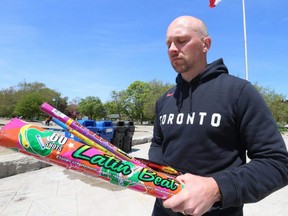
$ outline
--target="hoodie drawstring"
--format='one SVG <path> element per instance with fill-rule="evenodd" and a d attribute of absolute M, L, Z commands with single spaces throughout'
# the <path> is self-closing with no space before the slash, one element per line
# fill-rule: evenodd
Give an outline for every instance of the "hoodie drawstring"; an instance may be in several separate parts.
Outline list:
<path fill-rule="evenodd" d="M 191 83 L 189 85 L 189 113 L 191 117 L 192 115 L 192 93 L 193 89 Z"/>
<path fill-rule="evenodd" d="M 183 87 L 181 84 L 180 92 L 179 93 L 179 97 L 177 101 L 177 106 L 179 114 L 180 113 L 183 103 Z"/>

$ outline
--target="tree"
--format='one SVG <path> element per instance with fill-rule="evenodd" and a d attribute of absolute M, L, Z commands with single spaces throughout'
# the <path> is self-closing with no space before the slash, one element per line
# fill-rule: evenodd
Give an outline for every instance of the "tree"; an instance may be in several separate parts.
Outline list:
<path fill-rule="evenodd" d="M 121 119 L 121 111 L 119 114 L 117 107 L 117 103 L 114 101 L 109 101 L 104 104 L 103 105 L 105 110 L 107 114 L 108 115 L 113 114 L 117 114 L 119 115 L 119 119 Z"/>
<path fill-rule="evenodd" d="M 40 113 L 41 115 L 41 111 L 39 108 L 42 103 L 43 103 L 43 99 L 39 92 L 35 92 L 25 95 L 23 95 L 17 103 L 13 112 L 13 115 L 16 116 L 21 116 L 25 119 L 27 119 L 31 120 L 35 118 L 39 119 Z"/>
<path fill-rule="evenodd" d="M 148 83 L 140 81 L 136 81 L 134 82 L 128 86 L 128 88 L 126 92 L 128 97 L 127 100 L 129 103 L 128 107 L 128 111 L 130 118 L 140 120 L 141 124 L 142 124 L 145 119 L 144 110 L 144 104 L 148 102 L 149 98 L 150 87 Z"/>
<path fill-rule="evenodd" d="M 121 120 L 123 116 L 129 116 L 128 107 L 129 107 L 128 96 L 126 91 L 124 89 L 123 91 L 115 92 L 117 91 L 112 91 L 112 100 L 110 106 L 111 109 L 112 107 L 112 110 L 110 110 L 110 113 L 118 114 L 119 115 L 119 119 Z"/>
<path fill-rule="evenodd" d="M 15 106 L 17 102 L 17 98 L 14 97 L 16 92 L 16 91 L 13 87 L 9 87 L 11 88 L 4 89 L 0 91 L 0 116 L 7 117 L 11 117 Z"/>
<path fill-rule="evenodd" d="M 41 99 L 41 102 L 47 102 L 52 105 L 54 105 L 53 98 L 57 98 L 58 108 L 60 111 L 64 111 L 66 109 L 68 97 L 61 98 L 61 94 L 57 92 L 46 87 L 45 84 L 37 82 L 29 83 L 24 81 L 15 86 L 11 87 L 7 89 L 2 89 L 0 92 L 0 115 L 6 117 L 11 117 L 14 115 L 27 116 L 35 116 L 42 117 L 47 116 L 43 112 L 38 113 L 38 110 L 35 110 L 35 114 L 28 113 L 25 115 L 23 113 L 23 105 L 24 107 L 23 101 L 29 102 L 28 95 L 30 95 L 29 99 L 30 98 L 34 98 Z M 27 103 L 26 110 L 29 109 Z M 30 112 L 32 109 L 26 112 Z"/>
<path fill-rule="evenodd" d="M 81 99 L 81 100 L 78 107 L 78 111 L 83 115 L 89 116 L 87 117 L 90 119 L 94 119 L 94 120 L 103 118 L 105 115 L 106 114 L 102 103 L 99 97 L 98 97 L 89 96 L 84 99 Z"/>
<path fill-rule="evenodd" d="M 285 102 L 284 103 L 285 99 L 284 95 L 275 93 L 275 91 L 269 88 L 265 88 L 260 86 L 256 84 L 254 84 L 255 88 L 257 89 L 264 99 L 273 116 L 278 123 L 282 124 L 287 123 L 288 119 L 288 106 Z"/>
<path fill-rule="evenodd" d="M 148 121 L 152 122 L 154 119 L 154 115 L 155 103 L 158 98 L 165 92 L 174 85 L 168 83 L 164 84 L 160 81 L 154 80 L 148 83 L 137 81 L 133 83 L 129 86 L 127 90 L 123 90 L 119 92 L 115 91 L 112 91 L 112 101 L 107 102 L 104 104 L 106 112 L 110 114 L 119 114 L 120 119 L 125 118 L 143 121 Z"/>
<path fill-rule="evenodd" d="M 173 85 L 168 83 L 164 84 L 160 81 L 156 80 L 153 80 L 148 83 L 150 87 L 150 89 L 147 102 L 144 105 L 144 113 L 147 119 L 151 121 L 155 120 L 154 119 L 155 111 L 155 104 L 158 98 L 167 91 L 171 88 L 173 87 Z"/>
<path fill-rule="evenodd" d="M 77 97 L 78 98 L 75 98 L 70 101 L 69 102 L 67 106 L 67 115 L 74 119 L 78 118 L 79 113 L 78 112 L 78 106 L 80 102 L 81 99 Z"/>

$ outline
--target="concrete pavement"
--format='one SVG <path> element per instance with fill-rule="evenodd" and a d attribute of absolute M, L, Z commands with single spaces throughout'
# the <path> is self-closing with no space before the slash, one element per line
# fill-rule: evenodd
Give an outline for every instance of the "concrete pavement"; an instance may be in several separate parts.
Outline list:
<path fill-rule="evenodd" d="M 53 215 L 66 216 L 87 216 L 91 215 L 104 216 L 117 216 L 121 215 L 130 216 L 147 216 L 151 215 L 154 201 L 154 197 L 106 183 L 100 180 L 77 173 L 55 166 L 51 166 L 38 170 L 24 173 L 0 179 L 0 216 L 48 216 Z M 255 204 L 246 205 L 244 209 L 245 216 L 284 216 L 288 215 L 288 186 L 269 196 L 263 200 Z M 131 155 L 135 157 L 147 158 L 150 141 L 143 144 L 133 145 Z M 141 143 L 144 137 L 150 140 L 152 133 L 152 127 L 139 127 L 133 138 Z M 0 164 L 3 157 L 7 157 L 14 158 L 21 153 L 8 152 L 10 153 L 0 156 Z M 286 145 L 288 145 L 288 136 L 284 135 Z"/>

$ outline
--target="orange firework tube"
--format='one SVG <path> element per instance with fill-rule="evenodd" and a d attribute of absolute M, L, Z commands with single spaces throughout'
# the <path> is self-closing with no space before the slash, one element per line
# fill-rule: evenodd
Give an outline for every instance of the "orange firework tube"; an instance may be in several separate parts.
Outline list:
<path fill-rule="evenodd" d="M 47 114 L 58 120 L 69 127 L 78 132 L 89 139 L 93 141 L 122 159 L 129 161 L 137 165 L 139 165 L 145 167 L 147 166 L 126 153 L 109 142 L 85 127 L 76 121 L 58 110 L 47 103 L 43 103 L 40 107 L 41 110 Z"/>
<path fill-rule="evenodd" d="M 74 129 L 70 131 L 74 133 L 77 132 L 80 136 L 77 137 L 89 145 L 91 141 L 100 146 L 104 148 L 121 158 L 142 167 L 150 167 L 148 166 L 152 164 L 152 162 L 148 163 L 143 161 L 143 162 L 132 157 L 124 152 L 120 149 L 115 146 L 114 145 L 93 132 L 66 115 L 53 107 L 47 103 L 43 103 L 40 107 L 41 110 L 47 114 L 53 117 L 53 121 L 64 128 L 72 129 Z M 171 167 L 162 165 L 164 166 L 155 165 L 154 167 L 156 167 L 160 170 L 165 173 L 176 175 L 178 174 L 178 171 L 177 171 Z M 84 138 L 85 140 L 82 139 Z M 162 170 L 160 169 L 163 168 Z"/>
<path fill-rule="evenodd" d="M 156 171 L 148 167 L 143 167 L 135 164 L 129 161 L 124 160 L 112 153 L 104 152 L 98 149 L 76 141 L 49 130 L 30 124 L 26 123 L 16 118 L 6 124 L 0 131 L 0 145 L 8 148 L 15 149 L 22 153 L 36 158 L 43 161 L 95 177 L 96 177 L 114 184 L 159 198 L 166 199 L 172 196 L 182 190 L 183 185 L 173 177 L 164 173 Z"/>
<path fill-rule="evenodd" d="M 109 151 L 108 150 L 82 134 L 63 123 L 57 119 L 56 120 L 53 116 L 52 121 L 60 126 L 72 134 L 77 137 L 85 143 L 102 151 L 106 153 L 112 153 Z M 140 158 L 134 158 L 139 161 L 145 165 L 157 171 L 163 172 L 170 175 L 177 176 L 181 174 L 181 173 L 171 167 L 167 165 L 160 164 L 146 159 Z"/>

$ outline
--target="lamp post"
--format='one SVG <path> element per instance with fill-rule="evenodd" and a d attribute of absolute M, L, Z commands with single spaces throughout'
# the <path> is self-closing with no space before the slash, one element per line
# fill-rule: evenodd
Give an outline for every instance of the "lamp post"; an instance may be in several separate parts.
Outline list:
<path fill-rule="evenodd" d="M 56 108 L 57 110 L 58 108 L 58 100 L 55 96 L 52 100 L 55 102 Z"/>

